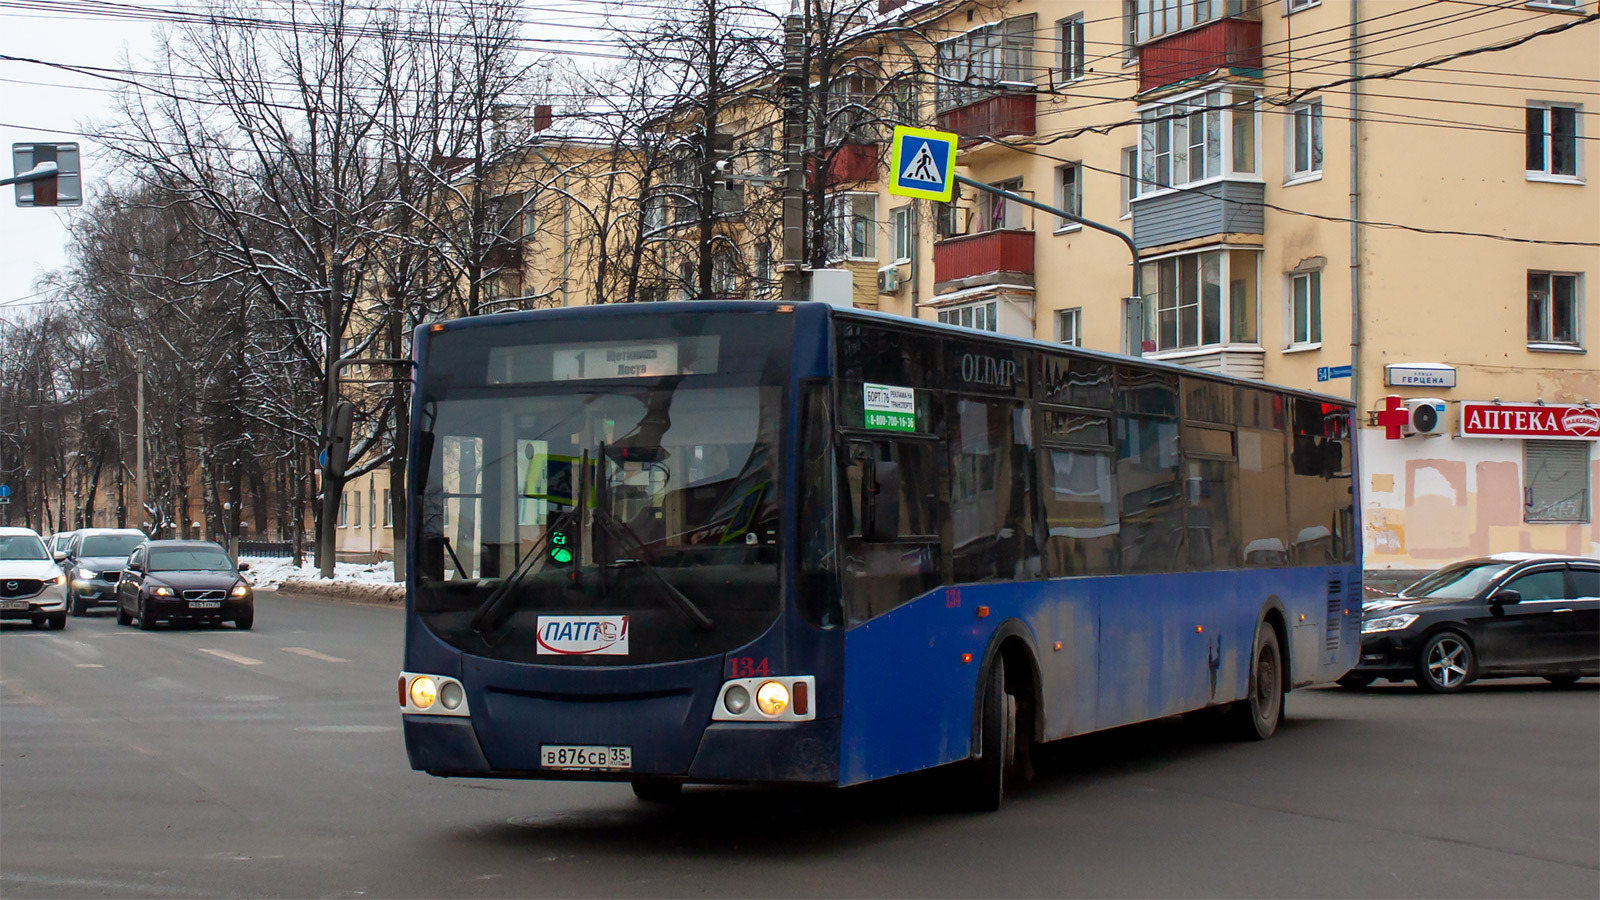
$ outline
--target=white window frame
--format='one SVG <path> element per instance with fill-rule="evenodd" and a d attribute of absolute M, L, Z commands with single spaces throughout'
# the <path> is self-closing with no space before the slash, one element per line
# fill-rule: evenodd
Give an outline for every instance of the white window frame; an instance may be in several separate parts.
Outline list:
<path fill-rule="evenodd" d="M 1322 5 L 1321 0 L 1284 0 L 1282 15 L 1286 17 Z"/>
<path fill-rule="evenodd" d="M 1548 278 L 1548 288 L 1544 293 L 1542 316 L 1545 336 L 1539 340 L 1530 334 L 1527 343 L 1529 351 L 1584 352 L 1585 321 L 1584 280 L 1583 273 L 1540 270 L 1529 270 L 1527 274 L 1530 281 L 1536 277 Z M 1571 278 L 1573 283 L 1571 316 L 1574 338 L 1572 342 L 1555 340 L 1552 333 L 1556 278 Z M 1530 308 L 1534 301 L 1532 284 L 1528 288 L 1528 301 Z"/>
<path fill-rule="evenodd" d="M 997 321 L 1001 300 L 992 296 L 984 299 L 937 309 L 937 320 L 942 323 L 994 333 L 998 332 Z"/>
<path fill-rule="evenodd" d="M 913 206 L 909 203 L 892 209 L 890 213 L 890 226 L 896 265 L 909 263 L 915 251 L 915 244 Z"/>
<path fill-rule="evenodd" d="M 1120 187 L 1120 219 L 1130 219 L 1132 215 L 1131 202 L 1139 193 L 1138 145 L 1123 148 L 1120 154 L 1122 183 Z"/>
<path fill-rule="evenodd" d="M 1321 269 L 1311 269 L 1288 273 L 1286 277 L 1286 350 L 1299 351 L 1319 349 L 1322 345 L 1322 314 Z M 1304 303 L 1301 299 L 1301 285 L 1304 285 Z M 1301 325 L 1305 325 L 1303 338 Z"/>
<path fill-rule="evenodd" d="M 349 493 L 354 497 L 352 497 L 350 505 L 352 511 L 351 522 L 351 527 L 358 529 L 362 527 L 362 498 L 361 491 L 357 490 Z"/>
<path fill-rule="evenodd" d="M 1122 28 L 1123 38 L 1122 61 L 1123 68 L 1138 63 L 1138 0 L 1123 0 L 1123 14 Z"/>
<path fill-rule="evenodd" d="M 1078 81 L 1086 75 L 1087 67 L 1084 14 L 1081 12 L 1058 21 L 1058 38 L 1060 45 L 1060 76 L 1056 83 L 1063 84 Z"/>
<path fill-rule="evenodd" d="M 392 489 L 384 489 L 383 518 L 384 528 L 393 528 Z"/>
<path fill-rule="evenodd" d="M 1556 11 L 1572 12 L 1581 10 L 1583 5 L 1582 0 L 1529 0 L 1525 5 L 1531 8 L 1544 9 Z"/>
<path fill-rule="evenodd" d="M 1255 9 L 1261 5 L 1260 0 L 1137 0 L 1136 43 L 1141 44 L 1223 18 Z"/>
<path fill-rule="evenodd" d="M 829 248 L 829 258 L 851 261 L 876 261 L 877 222 L 876 217 L 877 194 L 868 192 L 841 192 L 829 196 L 829 221 L 831 225 L 831 241 L 834 245 Z M 855 239 L 859 230 L 862 242 L 859 246 Z M 861 203 L 868 207 L 865 216 L 860 208 Z M 863 219 L 866 224 L 857 226 Z"/>
<path fill-rule="evenodd" d="M 1262 253 L 1258 247 L 1223 244 L 1214 244 L 1204 247 L 1140 258 L 1141 292 L 1144 306 L 1142 339 L 1154 343 L 1155 349 L 1144 354 L 1152 358 L 1180 356 L 1231 348 L 1260 349 L 1261 319 L 1259 314 L 1261 289 L 1260 270 Z M 1195 271 L 1197 304 L 1185 304 L 1177 297 L 1175 310 L 1195 306 L 1198 319 L 1196 328 L 1197 344 L 1183 345 L 1181 321 L 1175 328 L 1176 342 L 1171 346 L 1161 347 L 1159 273 L 1149 280 L 1144 277 L 1147 271 L 1159 272 L 1159 264 L 1168 260 L 1190 259 Z M 1255 286 L 1256 296 L 1245 299 L 1254 307 L 1250 319 L 1254 324 L 1255 340 L 1234 340 L 1233 335 L 1234 315 L 1232 291 L 1234 276 L 1233 259 L 1236 251 L 1249 254 L 1255 270 L 1247 280 Z M 1204 254 L 1219 252 L 1220 303 L 1219 308 L 1219 342 L 1204 343 L 1202 285 Z M 1155 282 L 1156 293 L 1145 290 Z"/>
<path fill-rule="evenodd" d="M 1285 186 L 1321 180 L 1324 157 L 1322 104 L 1320 99 L 1291 105 L 1285 118 Z M 1305 151 L 1306 167 L 1300 168 L 1301 149 Z"/>
<path fill-rule="evenodd" d="M 1056 316 L 1057 342 L 1068 346 L 1082 347 L 1082 307 L 1058 310 Z"/>
<path fill-rule="evenodd" d="M 1005 92 L 1009 89 L 1036 86 L 1037 72 L 1033 64 L 1033 50 L 1036 15 L 1028 14 L 978 26 L 962 34 L 936 44 L 935 66 L 939 77 L 935 83 L 936 110 L 941 112 L 974 103 Z"/>
<path fill-rule="evenodd" d="M 1252 103 L 1250 109 L 1236 108 L 1236 93 L 1247 93 L 1259 101 L 1259 90 L 1252 87 L 1220 83 L 1210 85 L 1167 101 L 1142 107 L 1138 110 L 1141 120 L 1137 149 L 1138 163 L 1139 197 L 1158 195 L 1185 188 L 1193 188 L 1226 180 L 1260 182 L 1261 115 L 1258 103 Z M 1249 171 L 1235 166 L 1234 152 L 1236 117 L 1246 116 L 1253 144 Z M 1194 180 L 1191 157 L 1197 147 L 1202 154 L 1202 177 Z M 1200 143 L 1196 144 L 1191 133 L 1196 120 L 1200 125 Z M 1211 125 L 1216 124 L 1214 141 Z"/>
<path fill-rule="evenodd" d="M 1055 200 L 1057 207 L 1081 217 L 1083 213 L 1082 202 L 1082 182 L 1084 171 L 1082 166 L 1075 161 L 1055 167 Z M 1061 234 L 1076 231 L 1082 228 L 1081 223 L 1057 217 L 1057 222 L 1054 233 Z M 1065 179 L 1069 172 L 1072 173 L 1072 184 L 1069 192 Z"/>
<path fill-rule="evenodd" d="M 1012 201 L 1000 195 L 985 191 L 979 201 L 980 220 L 972 233 L 983 233 L 1001 230 L 1025 230 L 1028 224 L 1025 220 L 1027 207 Z M 1021 176 L 994 182 L 993 187 L 1020 195 L 1025 194 L 1025 180 Z M 1010 226 L 1013 213 L 1019 218 L 1014 228 Z"/>
<path fill-rule="evenodd" d="M 347 528 L 348 500 L 348 493 L 341 493 L 337 519 L 337 528 Z"/>
<path fill-rule="evenodd" d="M 1583 162 L 1583 104 L 1554 101 L 1527 101 L 1528 113 L 1539 111 L 1542 119 L 1541 154 L 1542 164 L 1540 169 L 1525 168 L 1526 181 L 1568 184 L 1585 184 L 1585 174 Z M 1573 172 L 1569 174 L 1552 172 L 1551 108 L 1570 109 L 1573 114 L 1572 148 Z M 1527 133 L 1526 116 L 1524 123 L 1525 142 Z"/>

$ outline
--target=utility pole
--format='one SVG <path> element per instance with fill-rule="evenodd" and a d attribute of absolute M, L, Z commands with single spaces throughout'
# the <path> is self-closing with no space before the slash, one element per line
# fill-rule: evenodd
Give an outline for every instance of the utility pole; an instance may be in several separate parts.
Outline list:
<path fill-rule="evenodd" d="M 798 7 L 799 0 L 793 0 L 784 21 L 783 130 L 784 187 L 782 194 L 782 238 L 780 263 L 782 302 L 793 303 L 806 299 L 804 271 L 806 204 L 804 161 L 806 64 L 804 23 Z"/>
<path fill-rule="evenodd" d="M 145 353 L 142 349 L 136 351 L 136 427 L 135 468 L 135 499 L 136 521 L 141 528 L 145 525 L 146 495 L 146 466 L 145 459 L 146 437 L 144 390 L 145 384 Z"/>

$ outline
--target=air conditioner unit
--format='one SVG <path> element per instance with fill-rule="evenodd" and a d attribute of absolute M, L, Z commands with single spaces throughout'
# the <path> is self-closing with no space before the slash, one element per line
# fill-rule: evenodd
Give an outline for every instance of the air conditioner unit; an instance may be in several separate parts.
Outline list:
<path fill-rule="evenodd" d="M 900 288 L 900 284 L 897 275 L 897 266 L 890 265 L 878 269 L 878 292 L 883 293 L 896 294 Z"/>
<path fill-rule="evenodd" d="M 1418 435 L 1431 436 L 1445 433 L 1446 404 L 1444 400 L 1432 398 L 1418 398 L 1404 401 L 1407 414 L 1407 423 L 1401 427 L 1404 435 Z"/>

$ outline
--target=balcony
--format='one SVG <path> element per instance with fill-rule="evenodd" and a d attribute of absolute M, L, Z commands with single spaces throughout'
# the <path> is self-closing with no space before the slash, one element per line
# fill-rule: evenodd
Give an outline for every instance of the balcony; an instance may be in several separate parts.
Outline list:
<path fill-rule="evenodd" d="M 1196 27 L 1162 37 L 1139 47 L 1140 86 L 1141 93 L 1209 74 L 1220 69 L 1231 70 L 1232 74 L 1259 77 L 1262 66 L 1262 26 L 1260 21 L 1244 18 L 1230 17 L 1212 21 Z"/>
<path fill-rule="evenodd" d="M 825 179 L 825 187 L 832 188 L 841 184 L 878 181 L 879 167 L 878 145 L 873 143 L 849 141 L 840 145 L 829 161 Z M 816 159 L 809 159 L 808 164 L 808 182 L 814 177 Z"/>
<path fill-rule="evenodd" d="M 520 273 L 522 266 L 523 249 L 521 244 L 516 242 L 500 241 L 489 247 L 483 258 L 483 266 L 487 269 L 494 269 L 507 270 Z"/>
<path fill-rule="evenodd" d="M 960 147 L 964 148 L 992 137 L 1029 136 L 1036 134 L 1036 95 L 1030 92 L 1006 92 L 997 94 L 937 113 L 937 129 L 953 132 L 961 136 Z"/>
<path fill-rule="evenodd" d="M 939 293 L 987 284 L 1033 285 L 1034 275 L 1034 232 L 1030 230 L 994 230 L 947 238 L 934 244 L 935 291 Z"/>

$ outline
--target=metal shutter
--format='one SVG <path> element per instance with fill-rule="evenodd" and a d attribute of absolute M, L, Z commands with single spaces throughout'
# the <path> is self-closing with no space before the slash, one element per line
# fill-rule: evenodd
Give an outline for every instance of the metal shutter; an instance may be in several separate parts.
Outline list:
<path fill-rule="evenodd" d="M 1587 441 L 1524 440 L 1524 484 L 1525 522 L 1588 522 L 1590 517 L 1589 463 L 1592 443 Z"/>

